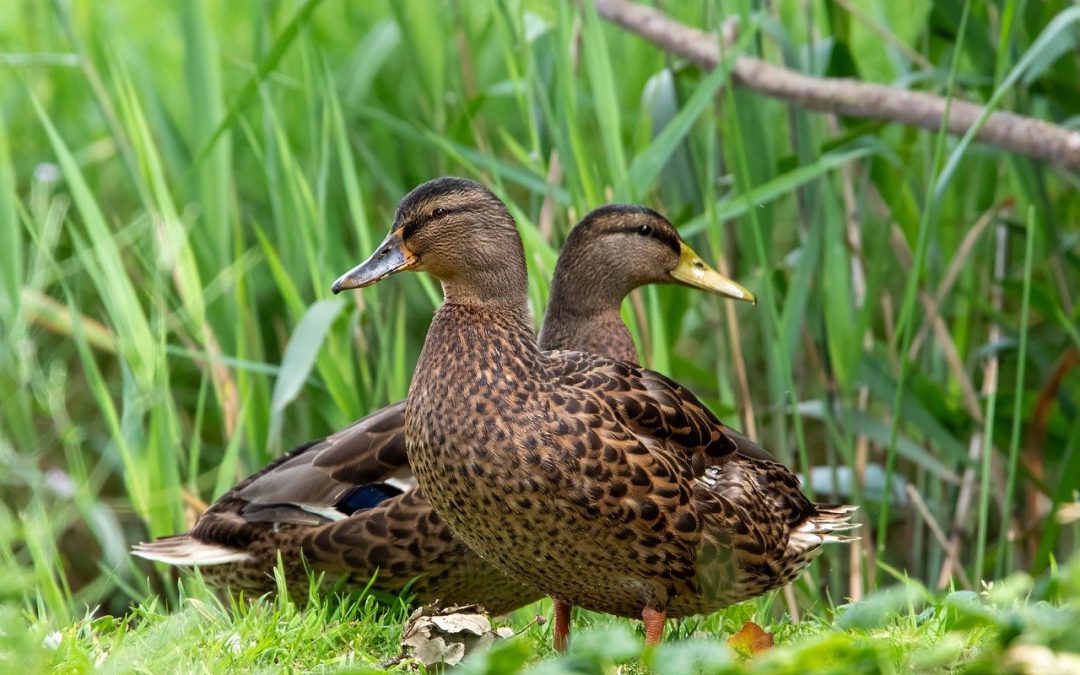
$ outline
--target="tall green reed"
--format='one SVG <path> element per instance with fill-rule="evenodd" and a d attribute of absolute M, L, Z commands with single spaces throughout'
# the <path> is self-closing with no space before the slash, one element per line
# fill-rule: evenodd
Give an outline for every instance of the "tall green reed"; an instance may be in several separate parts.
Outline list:
<path fill-rule="evenodd" d="M 985 12 L 911 10 L 890 41 L 868 41 L 861 19 L 799 3 L 675 2 L 665 10 L 710 30 L 739 13 L 743 28 L 720 68 L 706 75 L 603 22 L 589 4 L 511 2 L 442 5 L 305 1 L 285 5 L 186 3 L 175 15 L 153 6 L 54 7 L 0 21 L 10 59 L 0 82 L 0 318 L 5 334 L 0 381 L 13 394 L 1 402 L 0 455 L 29 469 L 5 491 L 12 506 L 0 523 L 4 571 L 35 578 L 34 605 L 60 618 L 81 600 L 119 608 L 150 573 L 155 588 L 174 593 L 150 568 L 118 563 L 117 543 L 186 528 L 202 504 L 281 451 L 403 397 L 438 291 L 430 280 L 393 282 L 344 300 L 330 299 L 328 283 L 380 240 L 400 196 L 418 182 L 448 172 L 482 179 L 510 202 L 523 234 L 532 276 L 529 298 L 540 316 L 558 244 L 577 218 L 610 198 L 654 205 L 762 298 L 760 307 L 736 307 L 664 287 L 635 294 L 625 311 L 647 362 L 689 385 L 735 426 L 753 426 L 763 444 L 801 471 L 817 498 L 850 500 L 864 506 L 867 540 L 854 564 L 872 578 L 879 559 L 932 583 L 949 553 L 907 496 L 916 489 L 931 516 L 962 544 L 959 561 L 978 578 L 987 553 L 1028 566 L 1030 555 L 1009 543 L 1007 525 L 1040 493 L 1057 509 L 1078 483 L 1027 481 L 1023 461 L 1033 400 L 1053 369 L 1052 356 L 1074 343 L 1076 266 L 1074 177 L 941 135 L 827 117 L 760 98 L 731 85 L 727 70 L 733 57 L 753 53 L 802 71 L 846 76 L 887 73 L 904 83 L 1055 117 L 1068 109 L 1068 96 L 1050 87 L 1073 67 L 1062 50 L 1074 12 L 1059 1 L 1040 19 L 1015 10 L 994 30 Z M 982 237 L 966 248 L 963 231 L 992 207 L 998 223 L 1034 209 L 1022 270 L 1010 265 L 1000 312 L 985 299 L 995 253 Z M 1076 384 L 1064 382 L 1046 427 L 1049 471 L 1073 466 Z M 861 581 L 847 585 L 848 555 L 833 550 L 803 589 L 812 602 L 861 590 Z M 963 395 L 989 349 L 999 352 L 1001 405 L 965 407 Z M 970 437 L 979 431 L 985 440 L 976 509 L 953 523 Z M 1035 556 L 1068 555 L 1077 543 L 1054 526 Z M 992 321 L 1019 335 L 1019 350 L 984 342 Z M 923 294 L 936 294 L 957 266 L 933 313 L 919 313 Z M 895 229 L 915 255 L 906 268 L 891 238 Z M 978 57 L 994 40 L 1001 42 L 989 74 Z M 910 53 L 950 69 L 927 68 Z M 871 17 L 893 10 L 872 2 Z M 990 498 L 1000 481 L 1005 501 Z"/>

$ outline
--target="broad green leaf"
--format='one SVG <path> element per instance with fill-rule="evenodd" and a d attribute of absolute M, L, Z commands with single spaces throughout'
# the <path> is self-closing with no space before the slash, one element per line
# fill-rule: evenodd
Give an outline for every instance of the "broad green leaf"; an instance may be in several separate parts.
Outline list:
<path fill-rule="evenodd" d="M 293 331 L 284 353 L 279 374 L 276 380 L 271 401 L 272 425 L 271 438 L 278 438 L 283 420 L 282 415 L 287 405 L 295 399 L 311 372 L 331 325 L 346 305 L 343 300 L 337 299 L 324 299 L 316 302 L 309 307 Z"/>

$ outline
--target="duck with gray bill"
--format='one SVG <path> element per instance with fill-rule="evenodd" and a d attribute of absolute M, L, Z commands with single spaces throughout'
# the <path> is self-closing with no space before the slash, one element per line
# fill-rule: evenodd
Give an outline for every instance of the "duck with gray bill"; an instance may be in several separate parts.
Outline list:
<path fill-rule="evenodd" d="M 556 603 L 555 646 L 565 649 L 570 605 L 644 620 L 647 645 L 659 642 L 665 618 L 704 613 L 765 593 L 794 579 L 825 543 L 847 541 L 852 506 L 812 504 L 801 492 L 797 478 L 780 464 L 743 455 L 734 436 L 690 391 L 662 375 L 618 359 L 582 352 L 541 350 L 532 331 L 527 300 L 527 273 L 522 242 L 507 207 L 481 184 L 458 178 L 441 178 L 419 186 L 402 200 L 389 233 L 374 255 L 335 282 L 335 290 L 366 287 L 400 271 L 427 271 L 440 279 L 445 297 L 431 324 L 411 384 L 405 410 L 405 439 L 415 477 L 434 507 L 466 545 L 511 577 L 552 596 Z M 749 300 L 733 288 L 724 294 Z"/>
<path fill-rule="evenodd" d="M 308 597 L 307 565 L 352 589 L 362 589 L 371 581 L 374 590 L 396 594 L 406 587 L 421 603 L 480 604 L 497 615 L 529 603 L 542 595 L 509 578 L 461 544 L 417 489 L 405 451 L 402 402 L 376 411 L 332 435 L 304 445 L 278 459 L 225 494 L 202 515 L 190 532 L 135 546 L 135 555 L 174 565 L 198 566 L 207 582 L 258 595 L 275 591 L 274 569 L 280 554 L 290 593 L 299 600 Z M 546 349 L 579 349 L 637 362 L 636 348 L 619 312 L 624 297 L 633 289 L 649 283 L 675 283 L 715 293 L 729 292 L 733 283 L 713 271 L 679 237 L 674 227 L 657 212 L 637 205 L 608 205 L 590 212 L 570 232 L 557 263 L 540 341 Z M 402 251 L 390 250 L 379 261 L 386 269 L 403 264 Z M 740 438 L 747 455 L 772 459 L 748 439 Z"/>

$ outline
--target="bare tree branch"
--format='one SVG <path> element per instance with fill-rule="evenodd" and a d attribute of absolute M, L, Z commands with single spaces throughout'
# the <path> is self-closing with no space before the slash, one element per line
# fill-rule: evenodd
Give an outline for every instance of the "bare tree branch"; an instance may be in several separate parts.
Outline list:
<path fill-rule="evenodd" d="M 899 123 L 937 131 L 945 114 L 946 99 L 936 95 L 849 79 L 812 77 L 751 57 L 741 56 L 736 59 L 732 71 L 733 81 L 739 86 L 810 109 L 856 117 Z M 709 69 L 716 67 L 721 59 L 717 36 L 683 24 L 654 8 L 624 0 L 595 0 L 597 10 L 602 17 L 652 42 L 663 49 Z M 1073 169 L 1080 169 L 1080 133 L 1040 120 L 1008 112 L 993 112 L 976 135 L 977 141 Z M 948 134 L 964 135 L 984 109 L 980 105 L 953 98 L 948 123 Z"/>

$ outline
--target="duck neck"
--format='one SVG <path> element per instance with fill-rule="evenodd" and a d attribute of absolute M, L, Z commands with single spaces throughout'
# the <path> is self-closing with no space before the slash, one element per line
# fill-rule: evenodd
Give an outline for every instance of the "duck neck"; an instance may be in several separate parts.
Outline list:
<path fill-rule="evenodd" d="M 447 301 L 436 313 L 427 335 L 410 387 L 409 401 L 422 399 L 446 401 L 458 400 L 471 387 L 483 387 L 492 397 L 511 396 L 526 382 L 545 359 L 536 342 L 534 330 L 527 311 L 502 305 L 459 304 Z"/>
<path fill-rule="evenodd" d="M 474 264 L 467 273 L 441 274 L 445 302 L 435 314 L 415 373 L 439 373 L 438 378 L 471 378 L 480 370 L 501 377 L 505 375 L 521 376 L 542 357 L 536 341 L 527 295 L 527 275 L 523 251 L 518 250 L 482 264 Z"/>
<path fill-rule="evenodd" d="M 527 286 L 527 278 L 524 274 L 518 275 L 508 270 L 495 268 L 479 271 L 442 280 L 444 304 L 449 305 L 465 306 L 528 317 L 529 312 Z"/>
<path fill-rule="evenodd" d="M 548 305 L 538 343 L 545 350 L 563 349 L 591 352 L 637 364 L 637 352 L 631 335 L 620 314 L 621 302 L 626 293 L 606 279 L 587 281 L 588 277 L 583 274 L 577 275 L 561 258 L 555 273 Z"/>
<path fill-rule="evenodd" d="M 584 313 L 564 308 L 559 310 L 550 304 L 540 333 L 539 346 L 545 350 L 572 350 L 597 354 L 637 364 L 638 358 L 633 339 L 620 314 L 619 308 L 608 308 L 601 312 Z"/>

